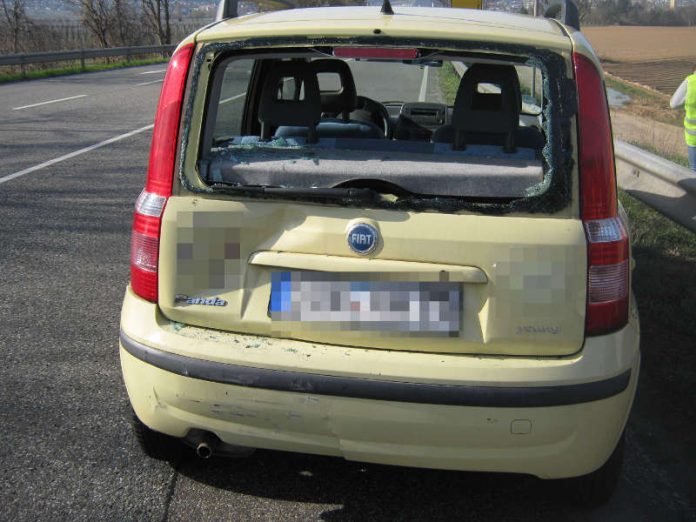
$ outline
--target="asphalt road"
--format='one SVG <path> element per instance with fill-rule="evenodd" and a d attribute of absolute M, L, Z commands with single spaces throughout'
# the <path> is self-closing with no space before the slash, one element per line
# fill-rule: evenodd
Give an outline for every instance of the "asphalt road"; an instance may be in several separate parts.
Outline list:
<path fill-rule="evenodd" d="M 559 486 L 529 477 L 407 469 L 347 462 L 340 459 L 260 451 L 248 459 L 199 461 L 188 456 L 175 467 L 142 457 L 127 422 L 129 407 L 120 372 L 117 341 L 120 304 L 128 279 L 129 233 L 133 203 L 143 184 L 153 117 L 163 66 L 152 66 L 0 86 L 0 441 L 0 520 L 371 520 L 585 520 L 648 521 L 695 520 L 694 449 L 683 446 L 678 432 L 670 431 L 669 408 L 648 376 L 643 379 L 628 430 L 625 469 L 618 491 L 608 506 L 592 512 L 567 505 Z M 135 134 L 33 171 L 28 169 L 98 143 L 139 130 Z M 423 86 L 422 73 L 399 83 L 416 99 Z M 435 89 L 436 76 L 431 70 L 427 89 Z M 24 108 L 16 108 L 64 98 L 72 99 Z M 28 173 L 8 179 L 10 175 L 24 171 Z"/>

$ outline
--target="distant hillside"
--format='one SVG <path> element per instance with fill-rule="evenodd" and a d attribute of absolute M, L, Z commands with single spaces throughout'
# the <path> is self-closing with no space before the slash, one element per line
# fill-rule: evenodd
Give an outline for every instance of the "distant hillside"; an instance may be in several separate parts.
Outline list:
<path fill-rule="evenodd" d="M 26 10 L 29 17 L 37 19 L 50 18 L 74 18 L 78 17 L 78 10 L 72 9 L 65 0 L 26 0 Z M 217 4 L 216 0 L 170 0 L 173 7 L 173 15 L 188 16 L 194 10 L 205 8 L 214 9 Z"/>

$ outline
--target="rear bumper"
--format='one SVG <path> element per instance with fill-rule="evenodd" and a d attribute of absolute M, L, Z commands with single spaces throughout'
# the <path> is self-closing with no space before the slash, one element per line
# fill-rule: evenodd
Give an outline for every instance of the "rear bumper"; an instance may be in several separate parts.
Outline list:
<path fill-rule="evenodd" d="M 609 398 L 626 390 L 630 382 L 632 370 L 628 369 L 621 374 L 602 380 L 583 383 L 517 387 L 495 386 L 481 386 L 465 384 L 439 384 L 382 380 L 374 378 L 347 377 L 254 367 L 203 360 L 176 354 L 151 347 L 132 339 L 122 331 L 120 335 L 121 347 L 132 356 L 155 367 L 174 374 L 208 382 L 293 393 L 309 393 L 317 395 L 421 404 L 507 408 L 551 407 L 583 403 Z"/>
<path fill-rule="evenodd" d="M 139 299 L 128 291 L 122 317 L 121 356 L 124 378 L 133 407 L 142 421 L 155 430 L 183 438 L 192 427 L 212 431 L 228 444 L 341 456 L 353 460 L 434 468 L 528 473 L 549 479 L 590 473 L 608 458 L 624 427 L 635 391 L 639 362 L 637 325 L 633 322 L 622 332 L 588 340 L 582 353 L 563 359 L 499 358 L 407 353 L 357 349 L 225 334 L 198 329 L 185 334 L 159 315 L 156 306 Z"/>

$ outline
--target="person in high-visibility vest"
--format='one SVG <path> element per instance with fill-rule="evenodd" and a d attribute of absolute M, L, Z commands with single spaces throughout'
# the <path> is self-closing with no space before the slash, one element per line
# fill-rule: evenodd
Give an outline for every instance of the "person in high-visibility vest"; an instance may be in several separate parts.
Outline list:
<path fill-rule="evenodd" d="M 689 163 L 692 170 L 696 171 L 696 70 L 684 79 L 672 96 L 670 100 L 670 104 L 671 108 L 685 107 L 684 130 L 685 128 L 685 139 L 687 146 Z"/>

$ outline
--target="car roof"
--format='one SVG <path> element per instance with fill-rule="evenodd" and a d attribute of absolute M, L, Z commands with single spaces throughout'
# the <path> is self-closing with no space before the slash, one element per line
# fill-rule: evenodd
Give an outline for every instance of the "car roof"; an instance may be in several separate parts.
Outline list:
<path fill-rule="evenodd" d="M 405 38 L 419 38 L 513 43 L 566 51 L 571 49 L 572 44 L 565 27 L 554 20 L 523 15 L 492 11 L 469 9 L 407 7 L 394 7 L 395 15 L 383 15 L 376 6 L 362 7 L 330 7 L 284 10 L 244 16 L 225 20 L 204 29 L 195 36 L 197 41 L 206 42 L 258 37 L 299 36 L 333 37 L 374 36 L 376 28 L 385 36 Z"/>

